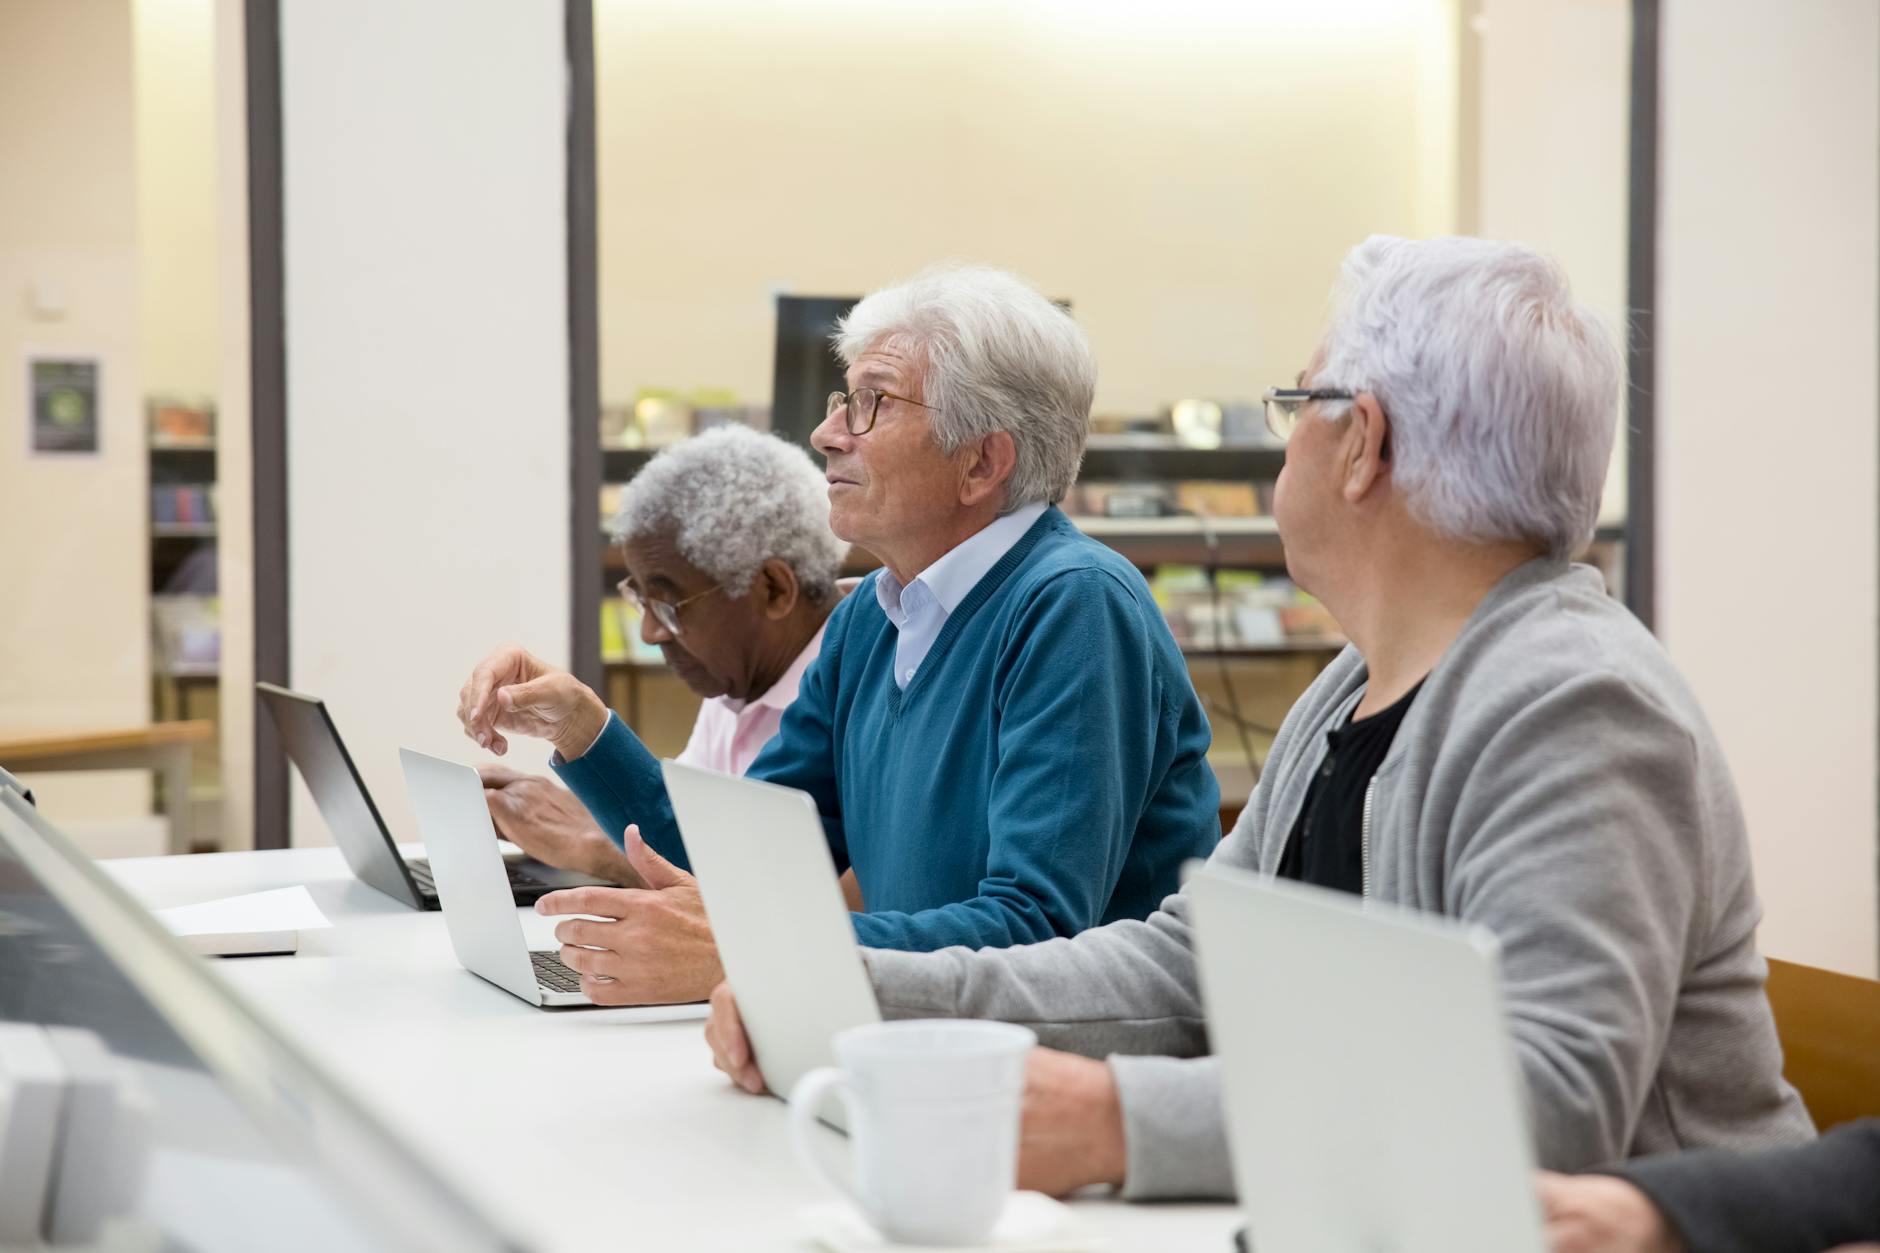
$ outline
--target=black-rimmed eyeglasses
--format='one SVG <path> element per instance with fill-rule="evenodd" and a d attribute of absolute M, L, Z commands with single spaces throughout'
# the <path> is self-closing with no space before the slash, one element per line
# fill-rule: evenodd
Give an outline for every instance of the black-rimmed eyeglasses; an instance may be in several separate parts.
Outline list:
<path fill-rule="evenodd" d="M 832 392 L 827 399 L 826 416 L 833 417 L 841 407 L 846 409 L 845 426 L 850 435 L 858 436 L 868 433 L 875 424 L 881 400 L 887 399 L 900 401 L 940 412 L 936 408 L 923 402 L 874 388 L 862 387 L 846 393 L 839 391 Z"/>
<path fill-rule="evenodd" d="M 1356 399 L 1356 394 L 1347 390 L 1332 388 L 1273 387 L 1268 389 L 1263 397 L 1268 428 L 1282 443 L 1288 440 L 1297 425 L 1300 412 L 1309 403 L 1324 401 L 1348 401 Z"/>

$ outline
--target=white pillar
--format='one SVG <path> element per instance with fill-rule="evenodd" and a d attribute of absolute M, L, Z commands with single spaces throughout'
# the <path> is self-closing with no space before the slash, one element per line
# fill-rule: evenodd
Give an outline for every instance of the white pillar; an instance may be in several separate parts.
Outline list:
<path fill-rule="evenodd" d="M 568 353 L 565 244 L 566 76 L 562 5 L 494 0 L 286 0 L 281 17 L 286 303 L 291 683 L 326 699 L 381 810 L 399 838 L 416 839 L 395 750 L 403 744 L 468 760 L 477 755 L 453 720 L 458 689 L 474 662 L 492 646 L 514 639 L 563 664 L 569 639 Z M 297 781 L 293 842 L 324 843 L 329 837 Z M 527 765 L 546 760 L 533 746 L 519 754 Z"/>
<path fill-rule="evenodd" d="M 1880 249 L 1880 11 L 1868 0 L 1775 4 L 1760 0 L 1669 0 L 1663 6 L 1657 371 L 1660 632 L 1708 711 L 1736 773 L 1747 811 L 1766 916 L 1761 941 L 1769 954 L 1872 977 L 1876 971 L 1876 654 L 1877 484 L 1876 391 Z"/>

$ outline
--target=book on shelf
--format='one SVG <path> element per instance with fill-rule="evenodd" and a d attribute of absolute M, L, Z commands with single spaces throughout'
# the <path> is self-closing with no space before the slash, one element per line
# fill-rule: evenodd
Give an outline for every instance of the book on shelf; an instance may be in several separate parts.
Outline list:
<path fill-rule="evenodd" d="M 152 621 L 155 668 L 161 673 L 202 672 L 213 669 L 219 662 L 221 642 L 218 598 L 209 596 L 185 595 L 160 595 L 152 598 Z"/>
<path fill-rule="evenodd" d="M 663 664 L 664 658 L 657 645 L 648 644 L 641 638 L 640 617 L 621 597 L 607 597 L 602 600 L 600 630 L 601 655 L 604 662 L 610 664 L 628 663 Z"/>
<path fill-rule="evenodd" d="M 1119 481 L 1096 480 L 1074 484 L 1061 506 L 1073 516 L 1134 518 L 1194 515 L 1223 519 L 1265 516 L 1270 513 L 1271 484 L 1263 483 L 1205 480 Z"/>
<path fill-rule="evenodd" d="M 150 442 L 153 447 L 204 447 L 212 444 L 215 432 L 215 408 L 213 402 L 205 399 L 186 399 L 170 397 L 149 397 L 146 402 L 148 417 Z"/>
<path fill-rule="evenodd" d="M 735 391 L 719 387 L 699 387 L 690 389 L 642 388 L 630 405 L 604 405 L 598 418 L 603 449 L 654 451 L 721 425 L 745 425 L 757 430 L 771 430 L 771 407 L 741 403 Z"/>
<path fill-rule="evenodd" d="M 1176 502 L 1180 511 L 1214 518 L 1259 516 L 1267 512 L 1262 507 L 1254 484 L 1245 482 L 1184 481 L 1176 483 Z"/>
<path fill-rule="evenodd" d="M 1211 589 L 1206 570 L 1198 566 L 1163 565 L 1150 581 L 1151 591 L 1179 645 L 1191 650 L 1331 648 L 1343 645 L 1343 638 L 1330 616 L 1318 602 L 1286 578 L 1269 577 L 1255 571 L 1223 570 L 1216 573 L 1216 585 Z"/>
<path fill-rule="evenodd" d="M 210 525 L 216 521 L 215 492 L 213 487 L 206 485 L 153 485 L 151 489 L 152 522 L 160 524 L 175 525 L 181 524 Z"/>

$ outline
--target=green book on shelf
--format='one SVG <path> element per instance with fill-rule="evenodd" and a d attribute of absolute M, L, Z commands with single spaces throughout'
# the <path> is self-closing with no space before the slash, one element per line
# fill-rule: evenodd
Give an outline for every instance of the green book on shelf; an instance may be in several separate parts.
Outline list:
<path fill-rule="evenodd" d="M 600 609 L 600 639 L 601 655 L 604 661 L 624 660 L 628 652 L 627 638 L 624 625 L 624 618 L 628 612 L 623 600 L 616 598 L 603 599 Z"/>

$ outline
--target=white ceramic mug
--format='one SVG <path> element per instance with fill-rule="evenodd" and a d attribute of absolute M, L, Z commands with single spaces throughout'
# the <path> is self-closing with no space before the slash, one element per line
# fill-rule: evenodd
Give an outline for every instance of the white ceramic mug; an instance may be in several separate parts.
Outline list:
<path fill-rule="evenodd" d="M 839 1065 L 811 1070 L 796 1085 L 789 1098 L 792 1139 L 800 1160 L 832 1187 L 850 1198 L 882 1236 L 904 1244 L 975 1245 L 987 1242 L 1013 1190 L 1026 1059 L 1037 1038 L 1030 1029 L 1004 1023 L 967 1020 L 910 1020 L 854 1027 L 836 1034 L 833 1044 Z M 817 1113 L 832 1092 L 847 1105 L 854 1181 L 834 1171 L 818 1148 Z"/>

